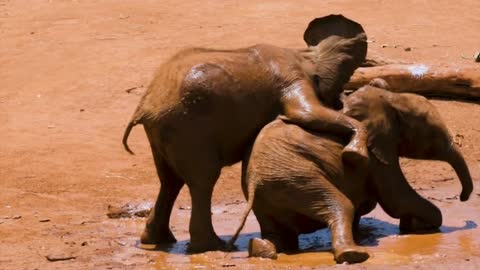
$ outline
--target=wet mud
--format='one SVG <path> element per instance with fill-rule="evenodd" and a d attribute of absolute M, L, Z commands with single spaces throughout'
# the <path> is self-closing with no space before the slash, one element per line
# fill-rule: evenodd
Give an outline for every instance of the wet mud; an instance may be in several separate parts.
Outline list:
<path fill-rule="evenodd" d="M 450 217 L 438 232 L 419 234 L 401 234 L 398 227 L 398 221 L 388 217 L 380 209 L 376 209 L 374 212 L 361 220 L 358 243 L 369 251 L 372 256 L 362 265 L 382 265 L 401 266 L 405 264 L 414 264 L 434 262 L 451 257 L 462 258 L 467 262 L 472 258 L 480 256 L 480 238 L 476 231 L 477 223 L 471 219 L 463 220 L 457 220 Z M 331 253 L 331 237 L 328 228 L 313 233 L 300 236 L 300 252 L 292 254 L 279 254 L 278 259 L 274 260 L 253 258 L 248 258 L 247 250 L 248 240 L 254 237 L 260 237 L 259 230 L 253 216 L 251 216 L 244 233 L 240 236 L 236 246 L 238 250 L 233 252 L 210 252 L 185 256 L 189 238 L 167 247 L 159 247 L 136 244 L 137 248 L 156 251 L 155 266 L 160 269 L 180 267 L 190 264 L 200 268 L 225 267 L 253 267 L 257 265 L 274 268 L 293 267 L 309 267 L 332 266 L 336 264 Z M 217 223 L 214 224 L 220 232 L 232 223 L 222 224 Z M 475 209 L 456 209 L 456 215 L 460 212 L 467 214 Z M 479 220 L 480 215 L 476 215 L 474 219 Z M 222 239 L 229 239 L 225 235 Z"/>

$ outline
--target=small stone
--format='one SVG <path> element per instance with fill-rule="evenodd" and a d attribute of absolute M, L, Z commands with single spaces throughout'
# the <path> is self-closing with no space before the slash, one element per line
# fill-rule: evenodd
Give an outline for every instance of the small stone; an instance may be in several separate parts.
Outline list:
<path fill-rule="evenodd" d="M 108 211 L 107 216 L 110 218 L 122 218 L 143 217 L 147 217 L 151 211 L 151 206 L 149 205 L 142 204 L 135 206 L 133 206 L 128 203 L 120 207 L 109 205 L 108 206 Z"/>
<path fill-rule="evenodd" d="M 43 223 L 46 222 L 50 222 L 50 219 L 42 219 L 38 221 L 41 222 Z"/>
<path fill-rule="evenodd" d="M 16 215 L 11 218 L 13 219 L 19 219 L 23 217 L 20 215 Z"/>
<path fill-rule="evenodd" d="M 81 110 L 80 108 L 80 112 L 84 112 L 86 110 L 82 108 Z"/>
<path fill-rule="evenodd" d="M 381 45 L 381 48 L 385 48 L 389 46 L 387 45 L 383 44 L 385 45 Z"/>
<path fill-rule="evenodd" d="M 478 52 L 475 52 L 474 57 L 475 62 L 480 62 L 480 51 L 476 51 Z"/>
<path fill-rule="evenodd" d="M 60 254 L 56 254 L 54 255 L 49 255 L 45 256 L 47 260 L 51 262 L 62 261 L 77 259 L 76 258 L 75 256 Z"/>
<path fill-rule="evenodd" d="M 408 47 L 404 48 L 404 51 L 410 51 L 413 49 L 411 47 Z"/>

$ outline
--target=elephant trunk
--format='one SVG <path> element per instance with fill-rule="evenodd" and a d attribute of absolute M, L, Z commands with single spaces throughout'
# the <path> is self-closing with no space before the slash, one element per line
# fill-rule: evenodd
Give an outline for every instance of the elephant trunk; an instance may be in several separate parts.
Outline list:
<path fill-rule="evenodd" d="M 460 195 L 460 201 L 467 201 L 470 195 L 473 190 L 473 184 L 471 176 L 467 165 L 462 154 L 456 146 L 452 144 L 448 151 L 447 155 L 446 160 L 453 168 L 458 176 L 462 186 L 462 191 Z"/>

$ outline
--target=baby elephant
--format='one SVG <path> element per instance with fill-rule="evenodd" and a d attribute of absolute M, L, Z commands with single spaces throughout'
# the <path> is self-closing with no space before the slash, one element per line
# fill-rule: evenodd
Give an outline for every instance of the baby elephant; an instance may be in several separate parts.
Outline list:
<path fill-rule="evenodd" d="M 250 244 L 249 255 L 276 258 L 276 252 L 298 250 L 298 235 L 327 227 L 331 229 L 334 258 L 339 263 L 358 263 L 368 259 L 370 254 L 355 244 L 352 234 L 352 227 L 357 227 L 360 217 L 373 210 L 378 202 L 389 215 L 400 220 L 401 230 L 412 231 L 437 229 L 442 224 L 442 217 L 439 209 L 416 193 L 409 185 L 399 167 L 399 155 L 425 159 L 445 160 L 453 166 L 460 178 L 463 188 L 461 200 L 467 200 L 472 190 L 471 178 L 462 156 L 455 147 L 446 127 L 433 106 L 425 98 L 410 94 L 395 94 L 369 85 L 346 98 L 344 113 L 358 119 L 366 126 L 369 137 L 369 149 L 375 152 L 369 162 L 367 170 L 347 163 L 342 163 L 341 154 L 343 148 L 348 142 L 338 137 L 309 131 L 281 119 L 277 119 L 263 128 L 246 158 L 242 178 L 242 188 L 248 200 L 248 208 L 243 217 L 242 224 L 230 241 L 231 246 L 238 236 L 248 214 L 252 207 L 260 226 L 263 239 L 254 239 Z M 421 132 L 415 127 L 421 127 Z"/>

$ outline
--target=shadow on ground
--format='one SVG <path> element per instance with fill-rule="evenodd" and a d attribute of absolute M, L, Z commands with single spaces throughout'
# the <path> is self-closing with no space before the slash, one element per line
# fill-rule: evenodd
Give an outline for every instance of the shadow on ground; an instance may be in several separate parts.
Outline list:
<path fill-rule="evenodd" d="M 360 225 L 360 230 L 357 240 L 359 245 L 371 247 L 378 246 L 380 239 L 386 237 L 394 235 L 400 235 L 400 233 L 398 225 L 385 221 L 370 217 L 361 218 Z M 300 235 L 299 240 L 300 252 L 306 252 L 331 251 L 331 235 L 329 229 L 322 229 L 313 233 Z M 137 243 L 137 247 L 151 250 L 167 252 L 173 254 L 187 254 L 189 240 L 183 240 L 173 244 L 158 246 L 158 245 L 151 248 L 145 247 Z M 438 233 L 446 234 L 464 230 L 469 230 L 477 228 L 479 226 L 473 221 L 470 220 L 465 222 L 464 226 L 460 227 L 442 226 Z M 236 242 L 237 249 L 234 251 L 243 251 L 247 250 L 249 239 L 256 237 L 260 237 L 260 232 L 250 233 L 241 234 Z M 231 235 L 224 235 L 220 237 L 225 241 L 230 239 Z"/>

